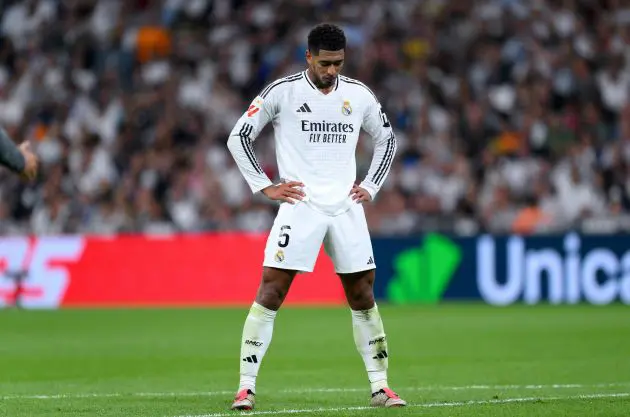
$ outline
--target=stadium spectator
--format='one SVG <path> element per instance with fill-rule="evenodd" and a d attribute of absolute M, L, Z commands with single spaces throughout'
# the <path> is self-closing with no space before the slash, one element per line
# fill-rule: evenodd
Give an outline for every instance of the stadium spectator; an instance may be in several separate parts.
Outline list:
<path fill-rule="evenodd" d="M 3 2 L 0 33 L 0 123 L 12 138 L 30 139 L 43 162 L 38 182 L 26 185 L 4 170 L 0 172 L 0 221 L 2 233 L 165 233 L 228 230 L 262 231 L 270 228 L 275 205 L 250 194 L 226 152 L 227 133 L 254 95 L 273 79 L 302 70 L 305 33 L 315 22 L 330 21 L 341 24 L 349 38 L 347 75 L 366 81 L 383 101 L 401 144 L 396 162 L 383 192 L 366 210 L 374 233 L 400 235 L 429 230 L 464 233 L 517 231 L 539 233 L 567 230 L 623 232 L 630 226 L 630 76 L 630 6 L 622 0 L 486 0 L 471 2 L 440 0 L 346 0 L 276 0 L 261 2 L 246 0 L 19 0 Z M 276 176 L 271 128 L 255 143 L 262 166 L 271 177 Z M 371 152 L 369 139 L 359 144 L 358 169 L 365 173 Z"/>

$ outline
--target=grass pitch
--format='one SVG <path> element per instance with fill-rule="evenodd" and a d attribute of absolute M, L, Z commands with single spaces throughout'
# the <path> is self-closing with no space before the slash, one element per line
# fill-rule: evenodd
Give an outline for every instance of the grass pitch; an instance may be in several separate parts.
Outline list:
<path fill-rule="evenodd" d="M 403 409 L 369 410 L 369 388 L 362 362 L 353 343 L 350 312 L 343 308 L 285 308 L 277 315 L 274 338 L 262 366 L 258 382 L 256 415 L 343 416 L 423 415 L 428 416 L 630 416 L 630 307 L 550 306 L 494 308 L 489 306 L 448 304 L 431 307 L 380 307 L 389 341 L 390 384 L 411 406 Z M 237 386 L 241 330 L 248 308 L 227 309 L 0 311 L 0 416 L 160 416 L 227 416 L 248 414 L 228 411 Z"/>

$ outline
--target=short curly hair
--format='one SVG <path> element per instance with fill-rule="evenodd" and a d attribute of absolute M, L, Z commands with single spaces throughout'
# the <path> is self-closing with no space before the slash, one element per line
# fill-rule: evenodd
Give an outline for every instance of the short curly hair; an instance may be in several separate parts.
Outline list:
<path fill-rule="evenodd" d="M 311 30 L 308 36 L 308 48 L 311 53 L 315 55 L 318 55 L 321 49 L 329 51 L 338 51 L 346 48 L 346 39 L 344 31 L 339 27 L 333 24 L 324 23 L 316 26 Z"/>

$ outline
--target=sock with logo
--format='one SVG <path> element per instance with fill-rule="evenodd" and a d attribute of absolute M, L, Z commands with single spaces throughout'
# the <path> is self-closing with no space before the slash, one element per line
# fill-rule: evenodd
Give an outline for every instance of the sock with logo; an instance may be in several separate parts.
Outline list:
<path fill-rule="evenodd" d="M 255 393 L 255 388 L 256 378 L 263 358 L 268 348 L 272 338 L 274 320 L 277 312 L 266 308 L 258 303 L 254 302 L 246 319 L 243 329 L 241 351 L 239 392 L 243 389 L 249 389 Z"/>
<path fill-rule="evenodd" d="M 372 392 L 377 392 L 381 389 L 388 387 L 387 378 L 388 357 L 386 336 L 381 318 L 376 304 L 371 309 L 365 310 L 351 310 L 352 314 L 353 332 L 356 346 L 363 359 L 371 386 Z"/>

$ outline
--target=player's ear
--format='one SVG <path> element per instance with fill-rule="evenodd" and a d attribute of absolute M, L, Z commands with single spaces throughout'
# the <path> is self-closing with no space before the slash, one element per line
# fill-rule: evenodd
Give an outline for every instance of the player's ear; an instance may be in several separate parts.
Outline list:
<path fill-rule="evenodd" d="M 306 60 L 309 65 L 311 65 L 312 61 L 312 55 L 309 49 L 307 49 L 305 54 Z"/>

